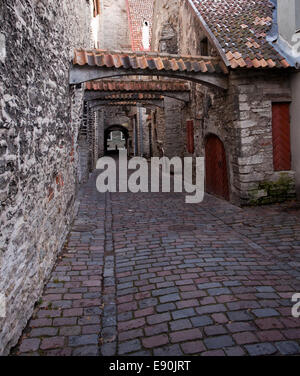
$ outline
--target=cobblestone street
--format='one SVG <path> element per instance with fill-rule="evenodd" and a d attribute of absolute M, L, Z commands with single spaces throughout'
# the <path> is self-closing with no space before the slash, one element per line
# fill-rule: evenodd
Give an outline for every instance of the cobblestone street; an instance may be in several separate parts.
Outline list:
<path fill-rule="evenodd" d="M 192 355 L 247 355 L 300 354 L 300 320 L 291 316 L 291 296 L 300 291 L 300 211 L 294 203 L 264 207 L 242 209 L 208 195 L 204 203 L 195 205 L 184 204 L 184 194 L 166 193 L 133 194 L 129 193 L 101 194 L 96 191 L 94 173 L 87 184 L 81 190 L 79 211 L 66 244 L 59 258 L 39 304 L 14 353 L 20 355 Z"/>

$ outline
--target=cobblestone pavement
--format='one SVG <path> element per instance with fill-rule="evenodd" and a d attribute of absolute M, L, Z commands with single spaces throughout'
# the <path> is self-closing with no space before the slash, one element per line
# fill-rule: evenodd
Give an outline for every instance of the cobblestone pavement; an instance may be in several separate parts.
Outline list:
<path fill-rule="evenodd" d="M 204 203 L 195 205 L 185 204 L 184 200 L 185 194 L 165 193 L 135 194 L 128 193 L 100 194 L 95 191 L 95 173 L 87 184 L 81 189 L 79 211 L 64 249 L 45 288 L 42 299 L 13 354 L 26 355 L 209 355 L 275 355 L 300 354 L 300 319 L 291 317 L 291 296 L 300 291 L 300 208 L 294 203 L 265 207 L 240 209 L 208 195 Z"/>

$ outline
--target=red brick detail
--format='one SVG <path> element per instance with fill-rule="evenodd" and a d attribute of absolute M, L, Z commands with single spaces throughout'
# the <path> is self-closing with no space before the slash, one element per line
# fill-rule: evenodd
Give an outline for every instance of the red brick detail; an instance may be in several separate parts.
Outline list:
<path fill-rule="evenodd" d="M 291 170 L 291 153 L 290 130 L 290 122 L 289 103 L 272 103 L 272 118 L 273 140 L 273 151 L 274 171 L 287 171 Z"/>
<path fill-rule="evenodd" d="M 132 51 L 144 51 L 142 37 L 143 20 L 147 21 L 149 24 L 149 40 L 151 41 L 152 30 L 153 8 L 153 0 L 127 0 L 127 8 L 129 24 L 131 36 L 132 46 Z"/>

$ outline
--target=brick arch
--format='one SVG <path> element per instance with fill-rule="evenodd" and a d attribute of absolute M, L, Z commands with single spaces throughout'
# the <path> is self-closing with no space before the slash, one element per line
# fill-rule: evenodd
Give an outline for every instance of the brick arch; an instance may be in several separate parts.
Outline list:
<path fill-rule="evenodd" d="M 224 145 L 220 138 L 216 135 L 211 133 L 206 136 L 205 141 L 205 157 L 206 179 L 206 192 L 222 198 L 229 201 L 230 196 L 229 183 L 227 163 L 226 153 Z"/>
<path fill-rule="evenodd" d="M 228 69 L 220 58 L 197 56 L 193 57 L 189 56 L 171 55 L 146 52 L 141 53 L 127 52 L 116 52 L 100 50 L 75 50 L 73 64 L 70 69 L 69 82 L 71 85 L 75 85 L 90 81 L 117 78 L 128 76 L 161 76 L 175 78 L 181 80 L 190 81 L 227 90 L 228 88 Z"/>

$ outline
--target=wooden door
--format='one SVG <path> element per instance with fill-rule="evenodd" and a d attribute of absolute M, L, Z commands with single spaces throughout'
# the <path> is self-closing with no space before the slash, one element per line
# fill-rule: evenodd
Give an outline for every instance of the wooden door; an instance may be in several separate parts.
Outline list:
<path fill-rule="evenodd" d="M 272 113 L 273 147 L 273 151 L 274 171 L 287 171 L 291 170 L 291 153 L 290 130 L 290 124 L 289 103 L 272 103 Z"/>
<path fill-rule="evenodd" d="M 206 191 L 209 193 L 225 199 L 229 201 L 229 188 L 227 168 L 226 157 L 225 149 L 222 142 L 216 135 L 211 135 L 207 138 L 205 147 L 206 167 Z"/>

